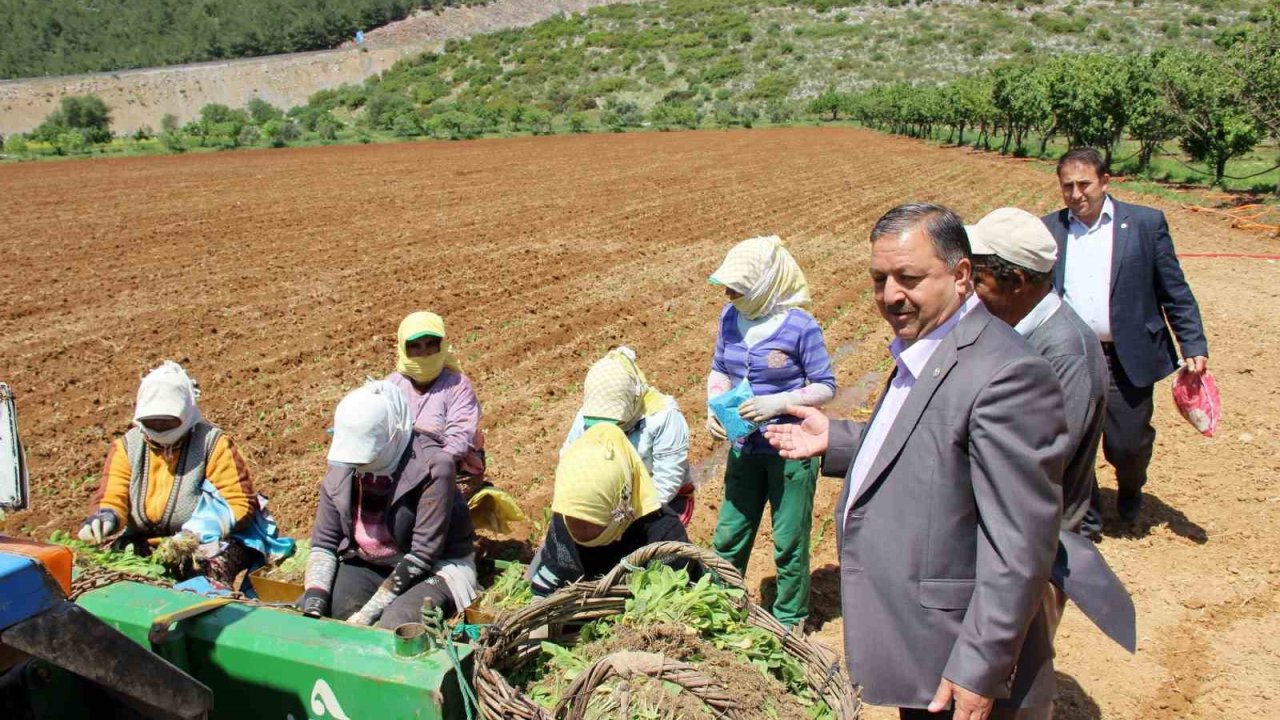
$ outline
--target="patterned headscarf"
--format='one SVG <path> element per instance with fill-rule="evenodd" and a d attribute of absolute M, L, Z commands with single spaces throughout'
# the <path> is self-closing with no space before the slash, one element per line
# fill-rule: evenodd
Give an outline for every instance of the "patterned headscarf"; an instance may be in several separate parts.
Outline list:
<path fill-rule="evenodd" d="M 615 421 L 624 428 L 630 428 L 645 415 L 645 397 L 648 390 L 646 379 L 636 363 L 636 355 L 629 347 L 621 346 L 610 351 L 589 369 L 584 384 L 584 401 L 581 413 L 586 417 L 602 418 Z"/>
<path fill-rule="evenodd" d="M 596 547 L 617 541 L 635 519 L 660 509 L 657 492 L 642 460 L 621 429 L 611 424 L 599 424 L 590 428 L 564 451 L 556 468 L 552 512 L 605 527 L 604 531 L 594 539 L 588 541 L 574 540 L 583 546 Z"/>
<path fill-rule="evenodd" d="M 737 244 L 728 253 L 722 263 L 710 277 L 711 282 L 728 288 L 743 295 L 733 301 L 734 306 L 749 320 L 767 316 L 778 310 L 805 305 L 811 301 L 805 276 L 778 236 L 749 238 Z"/>

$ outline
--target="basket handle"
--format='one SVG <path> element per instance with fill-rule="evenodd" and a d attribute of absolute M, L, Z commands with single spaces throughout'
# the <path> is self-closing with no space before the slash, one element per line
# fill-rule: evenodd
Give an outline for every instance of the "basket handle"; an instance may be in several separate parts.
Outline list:
<path fill-rule="evenodd" d="M 621 651 L 601 658 L 580 673 L 571 684 L 552 712 L 553 717 L 568 720 L 584 720 L 591 697 L 595 690 L 614 676 L 626 680 L 638 675 L 676 684 L 702 701 L 713 710 L 715 717 L 727 720 L 737 720 L 741 718 L 736 700 L 730 696 L 721 684 L 690 665 L 655 653 L 632 651 Z"/>
<path fill-rule="evenodd" d="M 637 568 L 643 568 L 651 561 L 658 558 L 676 557 L 699 562 L 704 568 L 713 572 L 729 587 L 746 590 L 745 583 L 742 576 L 733 565 L 711 551 L 689 543 L 672 541 L 663 541 L 644 546 L 634 551 L 625 557 L 612 569 L 598 581 L 590 594 L 594 597 L 602 596 Z"/>

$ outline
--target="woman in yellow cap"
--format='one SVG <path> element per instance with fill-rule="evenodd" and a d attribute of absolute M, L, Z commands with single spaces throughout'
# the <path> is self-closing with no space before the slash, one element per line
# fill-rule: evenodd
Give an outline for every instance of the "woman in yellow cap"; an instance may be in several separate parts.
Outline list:
<path fill-rule="evenodd" d="M 751 238 L 734 246 L 709 281 L 724 288 L 728 301 L 721 315 L 707 391 L 708 401 L 748 381 L 751 396 L 736 407 L 739 416 L 758 428 L 774 422 L 795 422 L 786 412 L 788 405 L 819 406 L 834 398 L 835 381 L 820 325 L 801 307 L 810 301 L 807 283 L 800 268 L 777 236 Z M 756 428 L 734 439 L 725 470 L 725 495 L 713 539 L 714 550 L 744 574 L 766 503 L 772 510 L 774 557 L 777 568 L 777 596 L 771 611 L 783 625 L 801 625 L 808 615 L 810 586 L 809 549 L 817 460 L 784 460 Z M 709 412 L 707 429 L 715 438 L 724 439 L 727 432 L 714 413 Z"/>
<path fill-rule="evenodd" d="M 589 428 L 562 453 L 556 471 L 551 520 L 544 544 L 530 568 L 530 578 L 535 594 L 545 596 L 562 586 L 578 580 L 596 578 L 609 571 L 630 552 L 654 542 L 669 541 L 688 542 L 687 534 L 677 515 L 668 507 L 659 502 L 657 492 L 642 460 L 624 433 L 615 423 L 599 423 Z"/>
<path fill-rule="evenodd" d="M 445 345 L 446 331 L 444 320 L 434 312 L 413 312 L 400 323 L 397 335 L 397 370 L 384 379 L 400 389 L 406 396 L 414 429 L 438 439 L 457 464 L 471 465 L 480 462 L 479 472 L 483 470 L 477 435 L 481 414 L 481 407 L 470 380 L 462 373 L 451 349 Z M 468 467 L 463 471 L 475 471 Z"/>

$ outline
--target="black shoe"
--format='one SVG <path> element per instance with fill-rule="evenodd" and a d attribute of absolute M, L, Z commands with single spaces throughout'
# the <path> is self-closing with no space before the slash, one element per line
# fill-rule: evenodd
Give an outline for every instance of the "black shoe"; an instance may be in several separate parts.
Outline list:
<path fill-rule="evenodd" d="M 1131 492 L 1121 491 L 1117 497 L 1117 511 L 1120 519 L 1125 522 L 1131 523 L 1137 520 L 1139 516 L 1142 504 L 1142 495 L 1141 490 L 1136 490 Z"/>
<path fill-rule="evenodd" d="M 1081 522 L 1080 529 L 1081 534 L 1096 543 L 1102 542 L 1102 521 L 1101 516 L 1097 513 L 1093 507 L 1090 506 Z"/>

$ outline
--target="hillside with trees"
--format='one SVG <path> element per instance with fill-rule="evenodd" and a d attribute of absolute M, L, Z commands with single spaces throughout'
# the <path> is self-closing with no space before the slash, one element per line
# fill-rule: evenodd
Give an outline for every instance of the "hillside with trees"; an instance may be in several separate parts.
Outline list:
<path fill-rule="evenodd" d="M 417 9 L 479 3 L 453 0 L 165 0 L 0 0 L 0 79 L 84 73 L 306 51 L 332 47 L 353 36 L 357 30 L 367 30 L 400 19 Z"/>
<path fill-rule="evenodd" d="M 1271 143 L 1280 139 L 1277 113 L 1280 82 L 1280 8 L 1242 0 L 1196 0 L 1196 5 L 1164 1 L 996 3 L 860 4 L 852 0 L 665 0 L 653 3 L 608 6 L 511 30 L 448 41 L 442 51 L 412 58 L 365 82 L 316 93 L 307 104 L 287 110 L 209 106 L 191 123 L 157 119 L 159 134 L 141 133 L 134 140 L 173 151 L 311 142 L 368 142 L 385 138 L 462 139 L 494 134 L 684 129 L 852 121 L 887 131 L 1019 155 L 1051 156 L 1064 145 L 1093 144 L 1114 156 L 1121 170 L 1177 181 L 1210 182 L 1239 189 L 1274 188 L 1279 177 Z M 75 140 L 55 123 L 34 134 L 58 153 L 60 138 Z"/>

